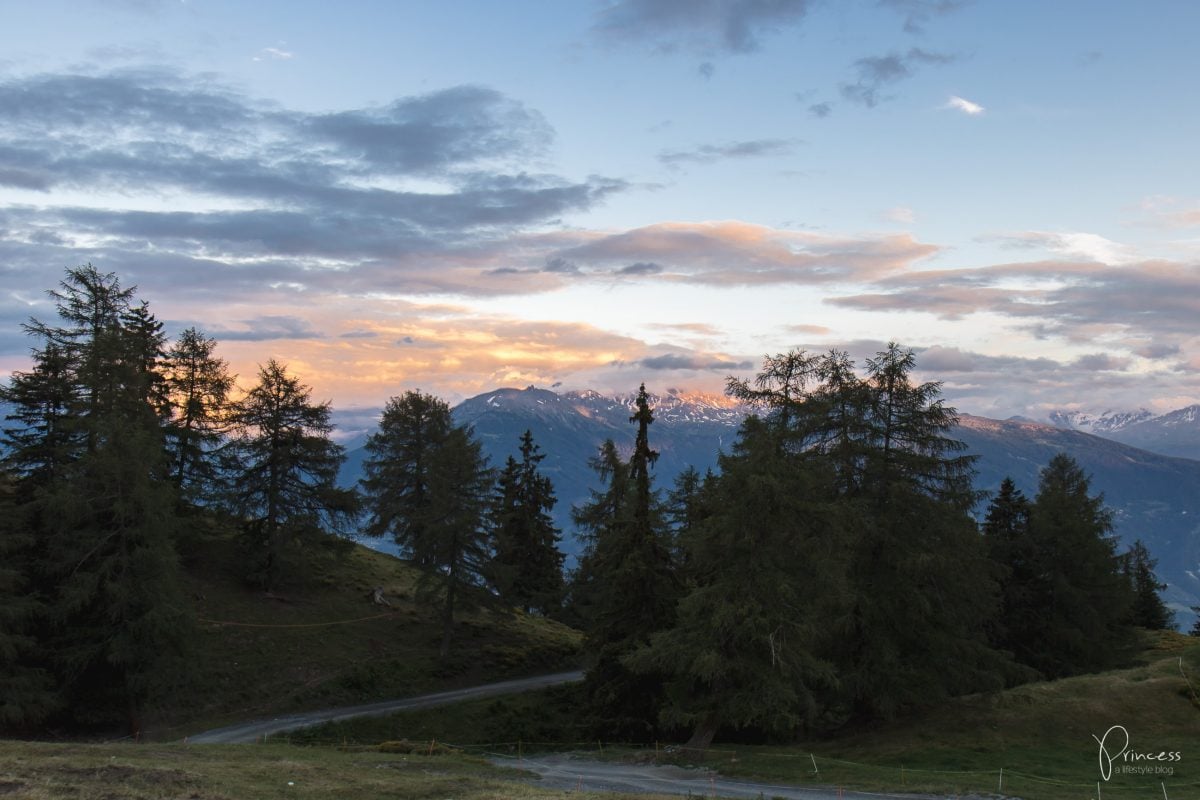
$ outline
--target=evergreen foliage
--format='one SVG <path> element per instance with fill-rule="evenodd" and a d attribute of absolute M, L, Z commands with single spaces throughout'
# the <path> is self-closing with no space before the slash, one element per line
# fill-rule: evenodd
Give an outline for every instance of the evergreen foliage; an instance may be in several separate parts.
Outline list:
<path fill-rule="evenodd" d="M 226 446 L 224 455 L 229 476 L 228 503 L 242 521 L 251 558 L 250 578 L 267 588 L 274 588 L 284 576 L 289 552 L 313 546 L 337 548 L 338 540 L 326 534 L 341 532 L 357 513 L 357 494 L 336 486 L 337 472 L 344 458 L 343 448 L 328 437 L 332 429 L 329 403 L 313 404 L 310 389 L 286 371 L 286 367 L 272 359 L 260 367 L 258 383 L 232 408 L 232 420 L 237 427 L 237 436 Z"/>
<path fill-rule="evenodd" d="M 216 341 L 193 328 L 184 330 L 166 354 L 164 379 L 169 418 L 166 428 L 171 476 L 184 499 L 193 503 L 209 502 L 219 496 L 221 480 L 219 450 L 229 425 L 229 394 L 235 384 L 225 361 L 215 356 Z"/>
<path fill-rule="evenodd" d="M 1038 554 L 1038 610 L 1021 634 L 1017 658 L 1050 678 L 1107 668 L 1121 662 L 1133 642 L 1129 623 L 1133 592 L 1122 570 L 1112 531 L 1112 516 L 1100 495 L 1090 495 L 1089 479 L 1074 460 L 1061 452 L 1041 472 L 1038 492 L 1030 510 L 1030 523 Z"/>
<path fill-rule="evenodd" d="M 36 636 L 38 623 L 45 624 L 46 612 L 42 598 L 33 592 L 30 579 L 34 566 L 34 542 L 16 498 L 15 482 L 7 476 L 0 475 L 0 728 L 28 728 L 42 721 L 59 707 L 53 679 L 44 662 L 46 655 Z"/>
<path fill-rule="evenodd" d="M 688 746 L 705 748 L 721 726 L 787 734 L 813 721 L 836 683 L 835 666 L 821 654 L 828 651 L 827 621 L 844 597 L 844 536 L 829 505 L 828 475 L 818 466 L 798 463 L 779 446 L 779 430 L 752 416 L 743 426 L 732 455 L 721 457 L 721 475 L 707 504 L 712 511 L 682 533 L 682 548 L 687 555 L 694 586 L 679 603 L 677 624 L 653 635 L 650 643 L 627 660 L 631 666 L 670 675 L 662 718 L 667 725 L 689 725 L 694 732 Z"/>
<path fill-rule="evenodd" d="M 441 603 L 443 630 L 440 654 L 445 659 L 451 648 L 455 608 L 473 604 L 471 590 L 486 585 L 493 548 L 487 515 L 494 477 L 478 442 L 466 427 L 453 427 L 443 443 L 431 454 L 429 493 L 426 507 L 422 512 L 426 522 L 423 559 L 425 568 L 419 583 L 419 595 Z"/>
<path fill-rule="evenodd" d="M 433 396 L 411 391 L 387 401 L 378 431 L 367 441 L 368 458 L 364 465 L 365 477 L 361 483 L 368 515 L 367 534 L 377 536 L 389 534 L 416 565 L 423 569 L 420 593 L 441 603 L 443 623 L 442 656 L 448 655 L 451 644 L 455 609 L 471 599 L 471 589 L 485 584 L 494 571 L 490 561 L 494 541 L 487 521 L 494 478 L 477 440 L 468 428 L 452 426 L 448 404 Z"/>
<path fill-rule="evenodd" d="M 382 414 L 378 431 L 371 435 L 365 445 L 368 457 L 364 463 L 364 477 L 361 482 L 367 514 L 366 533 L 371 536 L 389 535 L 418 566 L 431 566 L 429 554 L 432 547 L 429 516 L 434 455 L 448 440 L 452 425 L 449 406 L 442 399 L 416 391 L 408 391 L 403 396 L 389 398 Z"/>
<path fill-rule="evenodd" d="M 1152 630 L 1165 630 L 1173 627 L 1173 615 L 1160 596 L 1160 592 L 1167 588 L 1167 584 L 1159 582 L 1154 572 L 1157 563 L 1141 540 L 1137 540 L 1124 557 L 1123 570 L 1132 587 L 1133 595 L 1131 609 L 1131 620 L 1133 625 Z"/>
<path fill-rule="evenodd" d="M 561 608 L 564 590 L 562 575 L 563 553 L 557 548 L 561 537 L 549 514 L 556 502 L 552 482 L 538 471 L 538 465 L 545 457 L 534 442 L 531 432 L 527 430 L 520 439 L 520 463 L 510 456 L 499 476 L 492 514 L 496 540 L 496 553 L 494 561 L 494 580 L 501 599 L 528 612 L 534 609 L 546 615 Z"/>
<path fill-rule="evenodd" d="M 40 341 L 33 372 L 17 376 L 5 393 L 18 406 L 6 439 L 15 446 L 9 457 L 17 476 L 15 518 L 36 541 L 33 561 L 26 569 L 45 600 L 41 645 L 61 687 L 57 698 L 77 723 L 102 723 L 124 717 L 136 734 L 142 710 L 165 684 L 183 675 L 190 622 L 172 539 L 175 495 L 166 478 L 161 426 L 162 398 L 160 368 L 164 342 L 161 327 L 144 302 L 134 305 L 135 290 L 122 288 L 115 274 L 102 274 L 89 265 L 72 269 L 51 296 L 55 298 L 60 325 L 33 320 L 25 329 Z"/>
<path fill-rule="evenodd" d="M 637 424 L 634 449 L 627 465 L 621 462 L 611 441 L 605 443 L 595 464 L 600 475 L 610 481 L 605 492 L 594 492 L 592 502 L 577 510 L 576 523 L 587 528 L 589 537 L 581 569 L 584 573 L 586 600 L 585 650 L 591 661 L 584 683 L 597 725 L 610 733 L 644 740 L 653 733 L 657 711 L 662 703 L 663 676 L 656 669 L 631 669 L 624 660 L 649 642 L 652 635 L 672 626 L 679 587 L 671 557 L 669 533 L 650 470 L 658 454 L 649 447 L 648 426 L 654 421 L 644 384 L 635 399 L 635 412 L 630 421 Z"/>

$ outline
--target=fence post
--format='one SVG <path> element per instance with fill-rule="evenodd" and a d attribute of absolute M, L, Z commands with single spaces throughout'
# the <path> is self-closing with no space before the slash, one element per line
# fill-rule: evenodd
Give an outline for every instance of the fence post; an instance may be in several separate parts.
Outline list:
<path fill-rule="evenodd" d="M 1003 767 L 1000 768 L 999 779 L 998 792 L 1002 792 L 1003 782 Z"/>

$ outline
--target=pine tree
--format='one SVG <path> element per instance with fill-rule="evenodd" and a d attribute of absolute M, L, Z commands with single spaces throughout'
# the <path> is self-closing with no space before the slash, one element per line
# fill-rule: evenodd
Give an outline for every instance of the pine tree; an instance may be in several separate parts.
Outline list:
<path fill-rule="evenodd" d="M 780 429 L 751 416 L 744 424 L 732 455 L 720 458 L 721 475 L 712 488 L 711 513 L 684 534 L 683 543 L 695 585 L 679 603 L 677 624 L 657 634 L 627 661 L 637 669 L 660 670 L 669 676 L 663 719 L 667 724 L 692 726 L 691 748 L 706 748 L 721 726 L 790 734 L 816 717 L 836 680 L 833 664 L 823 658 L 827 621 L 844 592 L 844 538 L 829 503 L 828 469 L 790 457 L 779 444 Z"/>
<path fill-rule="evenodd" d="M 536 610 L 546 615 L 561 608 L 564 591 L 562 573 L 563 553 L 557 548 L 561 537 L 549 514 L 556 503 L 552 482 L 538 471 L 538 466 L 545 457 L 534 442 L 531 431 L 527 430 L 520 439 L 520 463 L 510 456 L 499 478 L 493 511 L 496 545 L 494 564 L 495 582 L 502 600 L 529 611 Z"/>
<path fill-rule="evenodd" d="M 1200 637 L 1200 606 L 1190 606 L 1192 612 L 1197 615 L 1197 619 L 1194 621 L 1192 626 L 1189 630 L 1188 635 L 1195 637 Z"/>
<path fill-rule="evenodd" d="M 332 428 L 329 403 L 313 404 L 310 389 L 288 373 L 286 367 L 272 359 L 260 367 L 258 383 L 232 408 L 232 420 L 237 427 L 237 436 L 226 448 L 230 506 L 244 521 L 244 531 L 252 556 L 253 567 L 249 577 L 269 589 L 275 587 L 285 574 L 288 554 L 312 545 L 337 549 L 338 540 L 327 533 L 340 533 L 358 512 L 355 492 L 338 488 L 335 481 L 345 450 L 328 438 Z"/>
<path fill-rule="evenodd" d="M 234 385 L 234 377 L 229 374 L 226 362 L 214 355 L 217 342 L 192 327 L 182 332 L 166 355 L 165 391 L 170 413 L 166 429 L 171 475 L 184 500 L 193 503 L 200 503 L 214 499 L 220 494 L 220 471 L 218 450 L 228 429 L 229 394 Z"/>
<path fill-rule="evenodd" d="M 371 536 L 389 536 L 420 566 L 431 566 L 427 556 L 431 549 L 429 509 L 431 498 L 433 455 L 447 443 L 453 425 L 448 404 L 436 397 L 410 390 L 401 396 L 389 398 L 382 415 L 379 430 L 370 436 L 366 444 L 368 456 L 364 464 L 364 477 L 361 484 L 368 516 L 365 532 Z"/>
<path fill-rule="evenodd" d="M 1157 563 L 1141 540 L 1137 540 L 1124 557 L 1123 570 L 1132 586 L 1133 596 L 1131 611 L 1131 621 L 1133 625 L 1152 630 L 1165 630 L 1173 627 L 1173 615 L 1161 598 L 1160 592 L 1167 588 L 1167 584 L 1159 582 L 1154 572 Z"/>
<path fill-rule="evenodd" d="M 1041 472 L 1038 492 L 1031 509 L 1031 527 L 1041 555 L 1040 569 L 1048 585 L 1036 628 L 1027 631 L 1027 663 L 1049 678 L 1107 668 L 1121 662 L 1132 643 L 1132 631 L 1128 624 L 1133 592 L 1122 572 L 1112 532 L 1112 514 L 1104 505 L 1102 495 L 1091 495 L 1089 478 L 1071 457 L 1058 453 Z"/>
<path fill-rule="evenodd" d="M 628 464 L 626 489 L 605 493 L 618 502 L 585 511 L 578 518 L 597 522 L 587 556 L 591 577 L 592 605 L 586 630 L 585 649 L 592 662 L 584 682 L 595 715 L 604 730 L 642 739 L 652 732 L 662 700 L 662 675 L 647 671 L 633 672 L 623 660 L 648 643 L 652 635 L 671 626 L 679 588 L 670 555 L 670 544 L 661 506 L 652 485 L 651 468 L 658 454 L 649 447 L 648 426 L 654 421 L 644 384 L 639 389 L 631 422 L 638 424 L 634 449 Z M 604 514 L 611 507 L 612 517 Z"/>

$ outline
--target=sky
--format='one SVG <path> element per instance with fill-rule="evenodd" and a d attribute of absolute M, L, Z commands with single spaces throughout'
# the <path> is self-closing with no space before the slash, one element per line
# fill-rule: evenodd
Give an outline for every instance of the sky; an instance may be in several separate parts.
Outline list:
<path fill-rule="evenodd" d="M 751 376 L 765 353 L 846 350 L 861 363 L 892 340 L 915 349 L 919 380 L 942 381 L 944 397 L 965 414 L 1043 418 L 1050 409 L 1167 411 L 1200 402 L 1200 107 L 1194 101 L 1200 4 L 1163 0 L 1142 4 L 1096 0 L 510 0 L 506 2 L 218 2 L 214 0 L 0 0 L 0 375 L 30 365 L 22 321 L 54 317 L 47 293 L 71 267 L 88 262 L 134 286 L 172 335 L 192 325 L 213 336 L 244 387 L 272 356 L 339 409 L 370 409 L 411 388 L 458 400 L 500 387 L 720 392 L 728 375 Z"/>

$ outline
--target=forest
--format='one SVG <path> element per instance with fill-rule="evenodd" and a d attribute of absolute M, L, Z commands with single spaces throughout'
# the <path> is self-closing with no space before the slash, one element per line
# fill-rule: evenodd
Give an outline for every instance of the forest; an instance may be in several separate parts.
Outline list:
<path fill-rule="evenodd" d="M 88 265 L 71 269 L 51 292 L 58 318 L 26 323 L 33 363 L 0 388 L 9 412 L 3 427 L 0 507 L 0 729 L 16 733 L 139 726 L 141 712 L 188 680 L 196 619 L 181 585 L 179 543 L 199 519 L 218 519 L 235 531 L 245 552 L 243 580 L 266 591 L 301 581 L 314 553 L 336 558 L 357 534 L 390 538 L 421 575 L 420 593 L 442 616 L 441 656 L 455 647 L 455 615 L 470 604 L 491 603 L 561 620 L 585 632 L 584 717 L 598 732 L 628 741 L 678 738 L 702 748 L 721 735 L 789 740 L 903 715 L 944 698 L 1109 668 L 1129 658 L 1137 629 L 1170 627 L 1151 555 L 1140 543 L 1119 552 L 1109 512 L 1076 462 L 1061 454 L 1046 464 L 1032 499 L 1006 481 L 986 497 L 974 487 L 972 459 L 948 433 L 957 418 L 935 383 L 915 383 L 913 352 L 893 342 L 860 367 L 843 352 L 768 355 L 754 379 L 729 378 L 727 393 L 756 408 L 713 473 L 686 472 L 667 488 L 654 482 L 653 409 L 643 384 L 630 417 L 631 444 L 606 441 L 592 457 L 596 488 L 571 516 L 587 546 L 577 565 L 565 574 L 552 483 L 538 468 L 544 455 L 528 431 L 502 466 L 489 465 L 471 428 L 455 425 L 447 402 L 413 389 L 390 398 L 367 445 L 366 475 L 355 489 L 335 481 L 345 451 L 332 438 L 331 408 L 284 365 L 268 358 L 247 388 L 239 389 L 213 338 L 193 328 L 170 340 L 147 304 L 115 276 Z"/>

